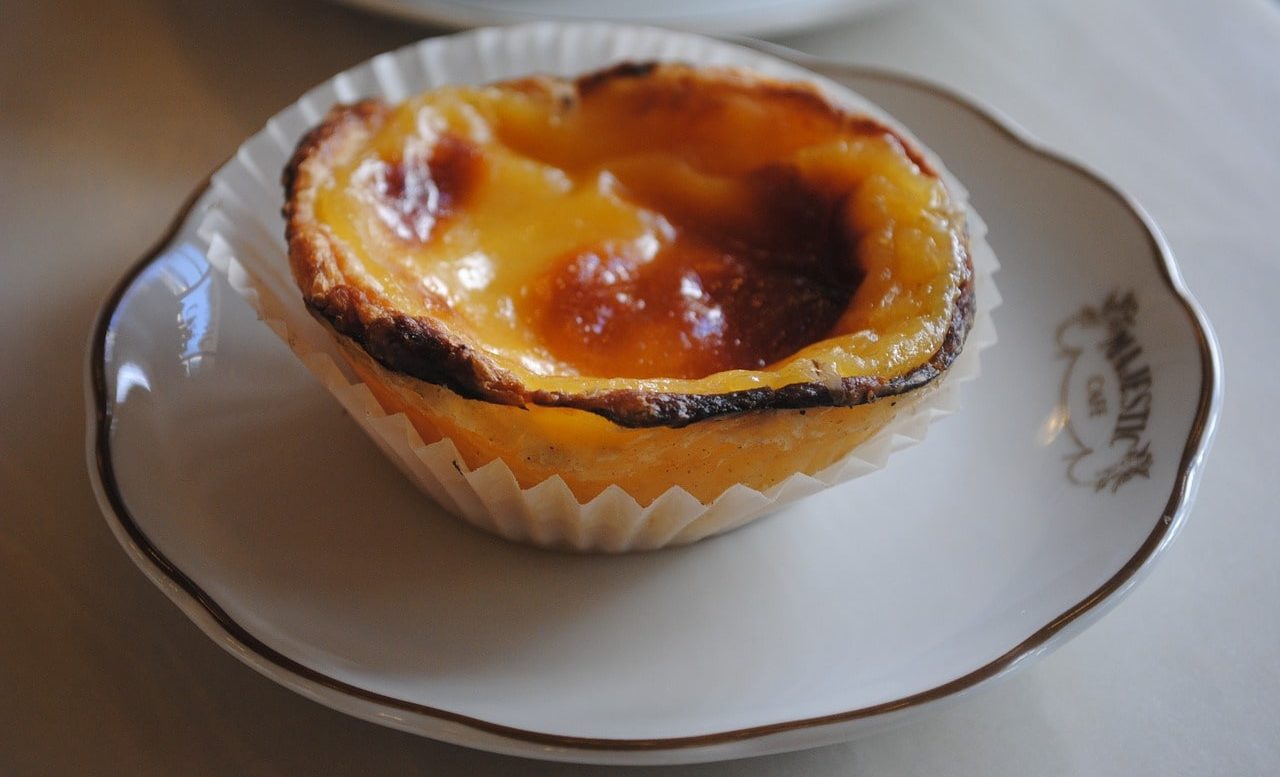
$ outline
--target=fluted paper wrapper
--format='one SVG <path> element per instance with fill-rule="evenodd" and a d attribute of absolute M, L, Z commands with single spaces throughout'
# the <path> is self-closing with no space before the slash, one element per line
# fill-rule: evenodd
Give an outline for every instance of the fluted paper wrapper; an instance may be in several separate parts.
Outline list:
<path fill-rule="evenodd" d="M 996 341 L 990 312 L 1000 301 L 991 277 L 998 265 L 984 238 L 985 226 L 971 207 L 967 210 L 979 311 L 965 347 L 937 389 L 839 462 L 812 476 L 800 472 L 762 493 L 739 483 L 707 505 L 676 486 L 645 507 L 615 484 L 584 505 L 558 476 L 524 489 L 501 459 L 469 470 L 451 440 L 425 444 L 404 414 L 387 415 L 369 390 L 346 365 L 339 345 L 307 311 L 289 270 L 282 217 L 280 175 L 301 136 L 320 121 L 333 104 L 377 96 L 396 102 L 423 90 L 449 84 L 483 83 L 536 73 L 574 76 L 622 61 L 664 60 L 706 65 L 745 67 L 775 78 L 816 82 L 832 102 L 878 119 L 915 141 L 908 130 L 862 97 L 797 66 L 753 50 L 686 33 L 622 25 L 546 23 L 482 30 L 424 41 L 375 58 L 324 83 L 275 116 L 212 178 L 213 203 L 198 231 L 212 263 L 305 364 L 408 477 L 441 506 L 481 528 L 516 541 L 543 546 L 613 552 L 651 549 L 690 542 L 742 525 L 801 497 L 882 468 L 892 452 L 923 439 L 930 421 L 957 409 L 957 385 L 978 376 L 980 351 Z M 959 202 L 968 203 L 964 189 L 918 141 Z"/>

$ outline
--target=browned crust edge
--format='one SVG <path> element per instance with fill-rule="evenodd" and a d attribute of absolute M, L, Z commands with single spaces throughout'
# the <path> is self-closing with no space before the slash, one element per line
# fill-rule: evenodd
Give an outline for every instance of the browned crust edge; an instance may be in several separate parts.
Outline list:
<path fill-rule="evenodd" d="M 626 428 L 681 427 L 703 420 L 753 411 L 856 406 L 921 388 L 941 376 L 960 354 L 976 315 L 972 259 L 966 242 L 965 263 L 967 272 L 954 301 L 954 312 L 941 347 L 923 364 L 900 376 L 847 376 L 836 385 L 814 382 L 713 394 L 678 393 L 636 389 L 583 393 L 531 391 L 512 375 L 430 318 L 410 315 L 381 304 L 342 276 L 335 254 L 343 249 L 312 216 L 316 170 L 360 129 L 381 121 L 390 108 L 380 100 L 366 100 L 350 105 L 335 105 L 320 124 L 304 135 L 283 172 L 286 230 L 290 265 L 310 312 L 356 343 L 387 369 L 448 388 L 463 397 L 506 405 L 563 407 L 592 412 Z M 892 135 L 916 164 L 928 175 L 938 175 L 920 152 L 897 132 L 868 117 L 850 116 L 828 102 L 814 87 L 761 80 L 754 83 L 774 95 L 797 99 L 872 131 Z M 613 78 L 645 77 L 663 68 L 685 70 L 686 66 L 651 63 L 624 63 L 577 78 L 573 85 L 580 93 Z"/>

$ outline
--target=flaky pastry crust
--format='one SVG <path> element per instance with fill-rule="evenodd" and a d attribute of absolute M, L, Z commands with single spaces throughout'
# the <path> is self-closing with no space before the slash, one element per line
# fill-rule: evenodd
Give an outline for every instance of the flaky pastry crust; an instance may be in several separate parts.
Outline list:
<path fill-rule="evenodd" d="M 975 315 L 972 264 L 965 245 L 963 276 L 953 301 L 951 318 L 940 347 L 929 359 L 902 374 L 825 376 L 782 386 L 729 391 L 683 392 L 656 391 L 639 384 L 634 388 L 564 392 L 530 388 L 469 339 L 440 319 L 394 309 L 341 271 L 343 246 L 315 216 L 316 191 L 328 168 L 385 117 L 392 107 L 379 100 L 367 100 L 350 105 L 336 105 L 320 124 L 303 137 L 284 172 L 286 234 L 292 270 L 310 312 L 389 371 L 449 389 L 462 397 L 500 405 L 572 408 L 594 413 L 623 428 L 682 427 L 702 421 L 759 411 L 858 406 L 925 388 L 946 372 L 961 351 Z M 624 64 L 570 81 L 536 77 L 513 82 L 511 88 L 548 91 L 568 111 L 580 97 L 614 79 L 661 79 L 671 89 L 715 88 L 719 81 L 749 84 L 762 100 L 787 101 L 795 110 L 836 116 L 848 126 L 894 136 L 925 175 L 937 175 L 909 141 L 871 118 L 847 114 L 827 101 L 816 88 L 801 84 L 774 82 L 752 74 L 720 71 L 709 79 L 695 69 L 682 65 Z"/>

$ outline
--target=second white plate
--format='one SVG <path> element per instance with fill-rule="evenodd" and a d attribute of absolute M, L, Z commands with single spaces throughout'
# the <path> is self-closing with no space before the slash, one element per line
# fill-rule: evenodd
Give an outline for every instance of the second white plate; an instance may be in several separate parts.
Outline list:
<path fill-rule="evenodd" d="M 717 35 L 779 35 L 851 19 L 856 15 L 892 4 L 896 0 L 650 0 L 640 3 L 629 0 L 341 0 L 347 4 L 418 22 L 456 28 L 519 23 L 540 20 L 568 21 L 575 20 L 595 20 L 657 25 Z"/>

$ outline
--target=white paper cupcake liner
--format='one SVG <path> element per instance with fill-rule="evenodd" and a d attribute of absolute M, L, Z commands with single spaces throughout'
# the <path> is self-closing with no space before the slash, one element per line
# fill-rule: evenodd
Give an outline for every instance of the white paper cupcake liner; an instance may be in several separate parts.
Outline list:
<path fill-rule="evenodd" d="M 612 552 L 653 549 L 692 541 L 735 528 L 804 496 L 882 468 L 892 452 L 922 440 L 931 421 L 958 408 L 957 386 L 979 375 L 979 352 L 996 341 L 990 313 L 1000 302 L 992 276 L 999 265 L 984 238 L 987 227 L 967 203 L 966 191 L 907 129 L 862 97 L 805 69 L 760 52 L 695 35 L 651 28 L 597 23 L 541 23 L 503 28 L 489 28 L 421 42 L 375 58 L 330 79 L 272 118 L 212 179 L 213 204 L 197 231 L 211 262 L 330 391 L 394 463 L 439 505 L 481 528 L 515 541 L 549 547 Z M 394 102 L 438 85 L 482 83 L 536 73 L 574 76 L 622 61 L 673 60 L 702 65 L 742 66 L 783 80 L 804 80 L 818 84 L 833 103 L 876 118 L 910 138 L 940 172 L 956 200 L 966 204 L 976 282 L 977 315 L 966 345 L 939 388 L 840 461 L 812 476 L 800 472 L 763 492 L 738 484 L 707 505 L 676 486 L 645 507 L 616 485 L 583 505 L 558 475 L 525 489 L 501 459 L 470 470 L 449 439 L 426 445 L 403 414 L 388 415 L 346 364 L 337 343 L 307 311 L 288 267 L 279 176 L 303 133 L 319 122 L 333 104 L 378 96 Z"/>

